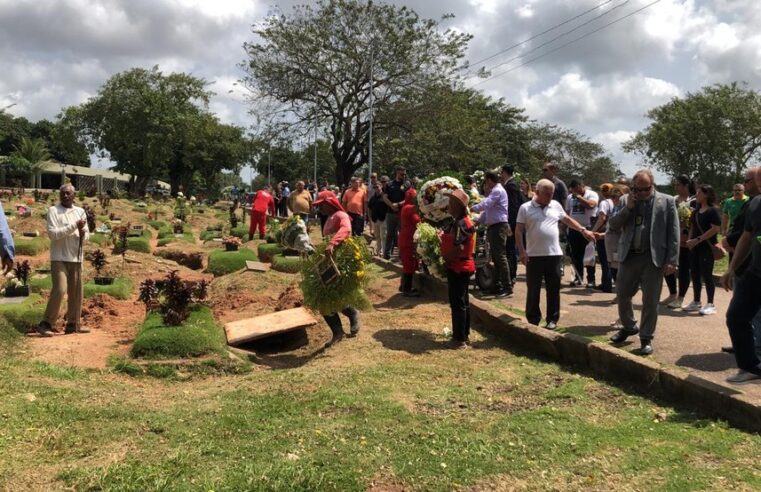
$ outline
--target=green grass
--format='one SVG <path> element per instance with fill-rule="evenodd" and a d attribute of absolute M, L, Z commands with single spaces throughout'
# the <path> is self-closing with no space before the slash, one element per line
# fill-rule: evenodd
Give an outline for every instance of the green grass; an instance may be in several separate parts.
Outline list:
<path fill-rule="evenodd" d="M 276 255 L 282 254 L 282 247 L 276 244 L 272 244 L 262 243 L 257 246 L 257 253 L 262 262 L 271 262 L 273 257 Z"/>
<path fill-rule="evenodd" d="M 149 313 L 136 338 L 131 352 L 134 357 L 152 358 L 195 357 L 213 353 L 221 353 L 224 349 L 226 341 L 221 327 L 217 325 L 211 310 L 204 306 L 195 306 L 192 310 L 190 316 L 182 326 L 164 326 L 159 313 Z"/>
<path fill-rule="evenodd" d="M 298 273 L 300 270 L 301 262 L 301 258 L 297 256 L 283 256 L 281 253 L 272 257 L 272 269 L 278 271 L 286 273 Z"/>
<path fill-rule="evenodd" d="M 88 298 L 98 294 L 106 294 L 117 299 L 125 300 L 131 298 L 133 287 L 133 283 L 129 278 L 123 277 L 117 277 L 111 285 L 96 285 L 93 280 L 92 280 L 84 284 L 84 296 Z"/>
<path fill-rule="evenodd" d="M 14 238 L 15 251 L 17 255 L 31 256 L 35 256 L 49 249 L 50 247 L 50 240 L 45 235 L 33 238 L 26 238 L 22 237 Z"/>
<path fill-rule="evenodd" d="M 21 340 L 23 335 L 11 322 L 0 313 L 0 356 L 5 357 L 9 351 L 10 352 L 16 348 Z"/>
<path fill-rule="evenodd" d="M 98 233 L 94 233 L 89 236 L 89 241 L 96 244 L 101 247 L 108 246 L 112 244 L 112 239 L 111 234 Z"/>
<path fill-rule="evenodd" d="M 246 265 L 245 261 L 253 261 L 257 260 L 257 256 L 253 250 L 246 248 L 242 248 L 237 251 L 228 252 L 223 249 L 213 251 L 209 254 L 207 271 L 217 276 L 228 274 L 243 269 Z"/>
<path fill-rule="evenodd" d="M 192 228 L 186 224 L 183 227 L 183 237 L 175 237 L 172 227 L 167 225 L 159 229 L 158 234 L 158 239 L 157 246 L 164 246 L 170 243 L 178 241 L 182 241 L 195 244 L 195 240 L 192 233 Z"/>
<path fill-rule="evenodd" d="M 153 229 L 158 230 L 162 229 L 167 227 L 167 223 L 163 221 L 153 220 L 145 220 L 145 223 L 151 226 Z"/>
<path fill-rule="evenodd" d="M 0 317 L 4 318 L 12 326 L 20 333 L 25 333 L 36 327 L 42 319 L 46 305 L 39 294 L 33 293 L 20 304 L 16 304 L 0 305 Z"/>
<path fill-rule="evenodd" d="M 147 253 L 151 252 L 150 238 L 143 236 L 139 237 L 127 237 L 127 249 L 138 252 Z"/>
<path fill-rule="evenodd" d="M 249 229 L 249 225 L 241 225 L 237 227 L 230 230 L 229 233 L 231 235 L 239 238 L 246 242 L 248 241 Z"/>
<path fill-rule="evenodd" d="M 216 237 L 221 237 L 224 235 L 223 234 L 217 231 L 212 231 L 204 230 L 206 231 L 201 231 L 199 238 L 203 241 L 208 241 Z"/>
<path fill-rule="evenodd" d="M 50 291 L 52 288 L 52 278 L 49 274 L 45 276 L 40 278 L 29 278 L 28 284 L 32 292 Z"/>

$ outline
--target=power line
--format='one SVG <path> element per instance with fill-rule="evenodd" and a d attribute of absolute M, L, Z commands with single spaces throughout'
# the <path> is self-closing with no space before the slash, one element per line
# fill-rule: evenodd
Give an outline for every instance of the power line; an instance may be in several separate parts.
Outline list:
<path fill-rule="evenodd" d="M 485 58 L 476 61 L 470 64 L 471 67 L 494 58 L 499 55 L 523 45 L 524 44 L 544 35 L 585 15 L 614 1 L 615 0 L 607 0 L 563 22 L 553 26 L 546 30 L 518 43 L 511 46 Z"/>
<path fill-rule="evenodd" d="M 624 2 L 613 7 L 609 10 L 602 13 L 572 29 L 564 32 L 545 42 L 533 48 L 526 52 L 516 56 L 498 64 L 488 68 L 487 71 L 490 71 L 494 69 L 507 64 L 518 59 L 523 58 L 532 53 L 535 52 L 544 47 L 551 44 L 559 39 L 568 35 L 598 20 L 603 17 L 612 13 L 616 10 L 626 5 L 631 0 L 625 0 Z"/>
<path fill-rule="evenodd" d="M 496 78 L 516 70 L 531 63 L 547 56 L 598 32 L 608 27 L 635 15 L 660 2 L 662 0 L 656 0 L 626 15 L 608 23 L 596 29 L 574 39 L 560 46 L 540 55 L 530 59 L 516 66 L 485 79 L 474 84 L 470 87 L 475 87 Z"/>

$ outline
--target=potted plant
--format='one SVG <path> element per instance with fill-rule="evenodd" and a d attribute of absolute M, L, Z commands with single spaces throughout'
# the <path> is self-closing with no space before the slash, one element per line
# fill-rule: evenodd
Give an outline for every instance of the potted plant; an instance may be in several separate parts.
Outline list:
<path fill-rule="evenodd" d="M 173 230 L 174 234 L 177 234 L 182 235 L 184 232 L 184 228 L 183 221 L 180 219 L 175 219 L 173 222 Z"/>
<path fill-rule="evenodd" d="M 242 243 L 241 239 L 237 237 L 233 236 L 228 236 L 224 238 L 222 242 L 225 247 L 226 251 L 237 251 Z"/>
<path fill-rule="evenodd" d="M 23 262 L 16 262 L 11 275 L 9 278 L 5 288 L 5 297 L 25 297 L 29 296 L 30 290 L 28 284 L 28 279 L 31 268 L 28 260 L 24 260 Z"/>
<path fill-rule="evenodd" d="M 97 285 L 111 285 L 115 278 L 108 276 L 102 276 L 101 273 L 106 264 L 106 255 L 99 249 L 92 252 L 90 261 L 92 265 L 96 271 L 96 275 L 93 282 Z"/>
<path fill-rule="evenodd" d="M 171 272 L 162 280 L 147 279 L 141 284 L 138 301 L 144 303 L 147 311 L 156 311 L 160 313 L 165 324 L 169 326 L 178 326 L 189 317 L 191 304 L 203 303 L 207 296 L 208 284 L 205 280 L 195 281 L 188 281 L 181 279 L 176 270 Z"/>

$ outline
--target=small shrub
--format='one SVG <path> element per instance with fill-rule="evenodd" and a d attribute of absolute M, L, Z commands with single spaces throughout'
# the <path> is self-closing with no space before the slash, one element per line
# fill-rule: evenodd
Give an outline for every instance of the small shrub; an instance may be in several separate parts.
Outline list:
<path fill-rule="evenodd" d="M 277 254 L 272 257 L 272 269 L 280 272 L 289 273 L 297 273 L 300 271 L 301 261 L 301 257 L 288 256 L 284 256 L 281 254 Z"/>
<path fill-rule="evenodd" d="M 106 263 L 106 257 L 104 253 L 99 249 L 97 249 L 91 253 L 91 258 L 90 260 L 91 264 L 96 271 L 97 276 L 101 276 L 101 270 L 105 267 Z"/>
<path fill-rule="evenodd" d="M 144 303 L 147 311 L 157 311 L 161 313 L 163 322 L 168 325 L 175 326 L 182 324 L 189 314 L 191 303 L 201 303 L 207 298 L 208 284 L 205 280 L 195 281 L 183 281 L 176 271 L 171 271 L 163 281 L 146 280 L 141 284 L 140 293 L 138 300 Z"/>
<path fill-rule="evenodd" d="M 246 265 L 246 261 L 255 261 L 257 257 L 254 251 L 247 248 L 244 248 L 237 251 L 230 251 L 218 250 L 212 251 L 209 255 L 207 271 L 217 276 L 228 274 L 243 269 Z"/>
<path fill-rule="evenodd" d="M 15 251 L 17 255 L 30 256 L 36 256 L 43 252 L 48 250 L 50 246 L 50 241 L 45 235 L 33 238 L 14 238 Z"/>

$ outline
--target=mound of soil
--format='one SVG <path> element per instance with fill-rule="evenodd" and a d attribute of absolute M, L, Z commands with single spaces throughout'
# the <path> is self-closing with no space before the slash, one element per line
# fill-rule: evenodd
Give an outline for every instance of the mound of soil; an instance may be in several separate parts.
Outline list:
<path fill-rule="evenodd" d="M 298 285 L 294 282 L 280 295 L 274 310 L 277 311 L 281 311 L 295 308 L 303 306 L 304 301 L 302 292 Z"/>
<path fill-rule="evenodd" d="M 92 327 L 98 327 L 103 326 L 103 321 L 111 317 L 117 317 L 119 313 L 114 299 L 105 294 L 98 294 L 90 298 L 85 300 L 82 310 L 82 322 L 83 326 Z"/>

